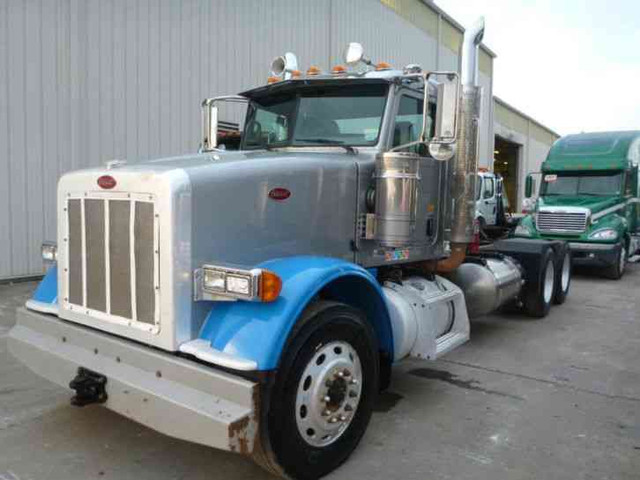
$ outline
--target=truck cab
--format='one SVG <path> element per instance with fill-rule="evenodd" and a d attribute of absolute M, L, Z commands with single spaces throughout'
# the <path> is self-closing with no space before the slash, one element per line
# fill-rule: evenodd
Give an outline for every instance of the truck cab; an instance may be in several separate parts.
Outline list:
<path fill-rule="evenodd" d="M 570 257 L 564 242 L 506 239 L 470 259 L 466 254 L 474 236 L 475 191 L 481 94 L 477 81 L 477 52 L 485 26 L 481 21 L 464 33 L 462 72 L 428 72 L 412 64 L 399 71 L 366 58 L 361 45 L 352 42 L 345 51 L 345 64 L 326 72 L 311 66 L 303 75 L 292 53 L 274 59 L 268 83 L 235 95 L 208 98 L 203 102 L 202 142 L 198 153 L 130 164 L 121 162 L 66 174 L 58 181 L 58 244 L 43 245 L 43 256 L 51 266 L 8 337 L 11 352 L 38 374 L 73 391 L 72 405 L 99 404 L 170 436 L 247 455 L 269 471 L 287 478 L 317 478 L 340 466 L 359 443 L 370 420 L 376 394 L 389 383 L 392 365 L 407 359 L 436 360 L 469 340 L 470 320 L 512 302 L 534 317 L 546 317 L 552 304 L 562 304 L 570 286 Z M 242 134 L 232 133 L 234 150 L 218 144 L 220 103 L 246 103 L 247 111 Z"/>
<path fill-rule="evenodd" d="M 533 212 L 525 217 L 515 231 L 516 236 L 526 238 L 563 239 L 569 241 L 575 262 L 594 265 L 603 269 L 606 276 L 617 280 L 624 274 L 627 258 L 638 250 L 639 219 L 638 196 L 638 164 L 640 157 L 640 132 L 602 132 L 571 135 L 559 139 L 552 147 L 542 167 L 539 195 Z M 532 180 L 530 175 L 527 179 L 527 196 L 530 196 Z"/>

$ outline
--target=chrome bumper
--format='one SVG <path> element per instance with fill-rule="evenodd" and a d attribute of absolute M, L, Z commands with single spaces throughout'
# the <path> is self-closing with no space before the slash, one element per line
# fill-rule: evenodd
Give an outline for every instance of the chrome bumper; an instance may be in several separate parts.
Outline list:
<path fill-rule="evenodd" d="M 569 245 L 572 251 L 589 252 L 610 252 L 615 251 L 617 247 L 616 244 L 604 244 L 590 243 L 570 242 Z"/>
<path fill-rule="evenodd" d="M 167 435 L 216 448 L 248 454 L 252 452 L 257 431 L 258 384 L 200 365 L 194 362 L 165 353 L 107 334 L 61 320 L 54 316 L 33 312 L 21 307 L 17 313 L 17 323 L 10 332 L 8 342 L 11 353 L 37 374 L 67 389 L 80 366 L 107 376 L 106 390 L 108 398 L 104 406 L 122 415 Z"/>

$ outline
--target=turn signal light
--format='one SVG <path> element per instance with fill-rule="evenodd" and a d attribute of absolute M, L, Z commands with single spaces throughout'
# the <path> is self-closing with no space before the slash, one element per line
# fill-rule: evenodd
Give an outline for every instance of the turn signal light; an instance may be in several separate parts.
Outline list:
<path fill-rule="evenodd" d="M 380 63 L 376 64 L 375 69 L 377 71 L 389 70 L 392 68 L 390 64 L 386 62 L 378 62 Z"/>
<path fill-rule="evenodd" d="M 346 73 L 347 70 L 345 66 L 341 65 L 337 65 L 332 68 L 332 73 L 335 74 L 341 74 Z"/>
<path fill-rule="evenodd" d="M 262 271 L 260 286 L 260 297 L 263 302 L 272 302 L 276 300 L 280 294 L 282 287 L 282 281 L 279 276 L 272 272 L 267 270 Z"/>

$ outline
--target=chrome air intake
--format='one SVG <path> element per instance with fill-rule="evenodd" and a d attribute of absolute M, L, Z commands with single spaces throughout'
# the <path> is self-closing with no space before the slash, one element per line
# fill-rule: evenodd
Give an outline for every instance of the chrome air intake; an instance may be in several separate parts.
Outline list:
<path fill-rule="evenodd" d="M 375 208 L 376 216 L 376 236 L 380 244 L 385 247 L 400 247 L 409 245 L 412 240 L 415 227 L 418 191 L 418 186 L 420 178 L 419 169 L 420 157 L 413 153 L 397 152 L 387 152 L 378 155 L 376 159 L 376 204 Z"/>

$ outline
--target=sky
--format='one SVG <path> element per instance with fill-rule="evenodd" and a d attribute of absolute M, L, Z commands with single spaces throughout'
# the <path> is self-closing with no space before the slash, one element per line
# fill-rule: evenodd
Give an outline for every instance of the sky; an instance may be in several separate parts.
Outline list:
<path fill-rule="evenodd" d="M 513 106 L 562 135 L 589 131 L 640 130 L 640 0 L 435 0 L 436 4 L 464 26 L 470 25 L 479 15 L 484 15 L 486 24 L 484 43 L 497 54 L 494 64 L 494 94 Z"/>

